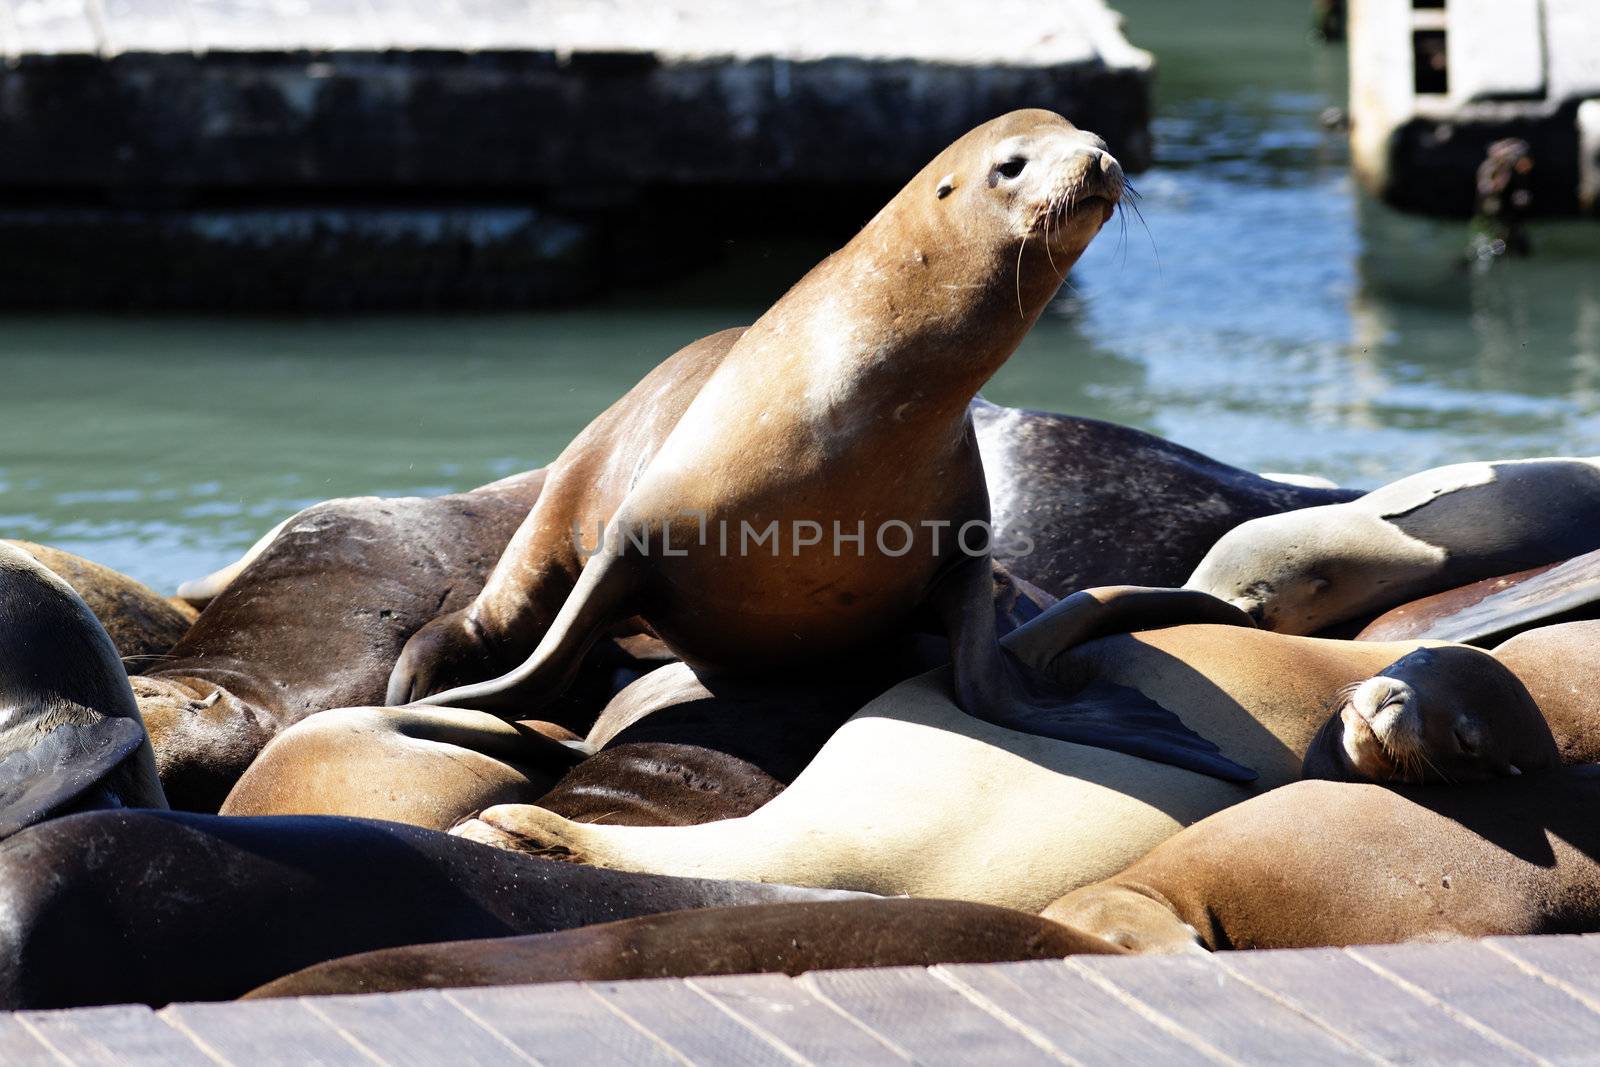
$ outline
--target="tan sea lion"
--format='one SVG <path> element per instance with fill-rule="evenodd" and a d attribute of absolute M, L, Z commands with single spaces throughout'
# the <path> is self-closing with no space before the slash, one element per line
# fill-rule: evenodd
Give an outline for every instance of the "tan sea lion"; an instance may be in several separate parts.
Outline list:
<path fill-rule="evenodd" d="M 1176 835 L 1115 877 L 1069 894 L 1045 909 L 1044 915 L 1137 951 L 1172 952 L 1202 949 L 1299 948 L 1506 935 L 1600 931 L 1600 825 L 1593 816 L 1600 802 L 1600 766 L 1583 765 L 1517 778 L 1457 787 L 1399 787 L 1311 781 L 1290 785 L 1221 812 Z"/>
<path fill-rule="evenodd" d="M 192 607 L 180 606 L 125 575 L 62 550 L 28 541 L 0 541 L 25 551 L 73 588 L 106 630 L 129 674 L 159 666 L 161 658 L 185 635 L 198 614 Z"/>
<path fill-rule="evenodd" d="M 1595 617 L 1600 611 L 1600 550 L 1570 559 L 1479 581 L 1417 599 L 1390 610 L 1376 618 L 1356 635 L 1357 640 L 1395 640 L 1427 638 L 1490 646 L 1531 628 Z"/>
<path fill-rule="evenodd" d="M 71 586 L 32 555 L 7 542 L 0 542 L 0 837 L 62 813 L 108 807 L 166 807 L 151 747 L 118 653 L 102 625 Z"/>
<path fill-rule="evenodd" d="M 992 622 L 990 547 L 971 538 L 988 520 L 988 498 L 969 408 L 976 391 L 1009 357 L 1123 195 L 1123 174 L 1100 140 L 1048 111 L 1020 111 L 981 125 L 941 153 L 844 247 L 811 271 L 725 350 L 717 336 L 675 354 L 584 431 L 553 465 L 547 490 L 468 611 L 434 621 L 409 642 L 391 678 L 387 698 L 529 716 L 562 690 L 595 637 L 638 616 L 697 672 L 752 674 L 845 656 L 914 624 L 920 610 L 934 617 L 949 636 L 960 705 L 987 720 L 1128 750 L 1235 778 L 1250 776 L 1180 724 L 1151 714 L 1134 731 L 1109 720 L 1082 721 L 1038 679 L 1002 654 Z M 605 533 L 582 569 L 575 531 Z"/>
<path fill-rule="evenodd" d="M 968 902 L 893 899 L 742 906 L 652 915 L 550 934 L 404 947 L 371 952 L 319 964 L 268 983 L 246 995 L 246 999 L 569 981 L 593 981 L 763 973 L 801 974 L 808 970 L 1057 959 L 1076 954 L 1118 954 L 1118 947 L 1030 914 Z"/>
<path fill-rule="evenodd" d="M 434 831 L 374 821 L 321 817 L 239 819 L 175 812 L 98 811 L 49 820 L 0 843 L 0 1009 L 227 999 L 320 961 L 400 945 L 550 932 L 654 913 L 749 904 L 850 899 L 852 895 L 783 886 L 666 878 L 582 868 L 494 850 Z"/>
<path fill-rule="evenodd" d="M 898 685 L 849 719 L 786 791 L 749 816 L 696 827 L 643 828 L 577 824 L 530 805 L 492 808 L 455 831 L 477 840 L 615 868 L 765 880 L 977 901 L 1036 911 L 1069 889 L 1115 873 L 1187 824 L 1300 776 L 1304 756 L 1329 717 L 1330 702 L 1346 687 L 1384 672 L 1418 644 L 1357 643 L 1280 635 L 1251 628 L 1245 615 L 1205 594 L 1171 590 L 1093 590 L 1071 596 L 1004 639 L 1011 651 L 1076 695 L 1082 715 L 1108 708 L 1123 717 L 1155 704 L 1217 742 L 1227 756 L 1260 770 L 1259 781 L 1244 786 L 1113 751 L 1007 730 L 963 713 L 953 699 L 948 672 L 937 671 Z M 1194 618 L 1233 622 L 1144 629 Z"/>
<path fill-rule="evenodd" d="M 1590 620 L 1541 627 L 1521 633 L 1493 649 L 1493 655 L 1521 680 L 1549 723 L 1563 763 L 1600 763 L 1600 621 Z"/>
<path fill-rule="evenodd" d="M 1350 502 L 1300 510 L 1249 521 L 1220 538 L 1185 585 L 1227 599 L 1249 612 L 1265 627 L 1282 633 L 1311 634 L 1341 623 L 1363 620 L 1405 601 L 1470 582 L 1562 560 L 1600 548 L 1600 461 L 1578 457 L 1453 464 L 1401 479 Z"/>

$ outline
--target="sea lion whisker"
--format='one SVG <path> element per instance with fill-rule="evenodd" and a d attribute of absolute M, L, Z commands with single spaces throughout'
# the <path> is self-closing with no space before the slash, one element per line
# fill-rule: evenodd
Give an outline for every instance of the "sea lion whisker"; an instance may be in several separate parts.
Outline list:
<path fill-rule="evenodd" d="M 1145 230 L 1151 245 L 1153 254 L 1156 260 L 1158 275 L 1162 274 L 1162 265 L 1158 249 L 1153 234 L 1138 205 L 1135 198 L 1123 201 L 1134 213 Z"/>
<path fill-rule="evenodd" d="M 1026 319 L 1021 293 L 1020 281 L 1023 257 L 1028 238 L 1024 236 L 1018 250 L 1015 275 L 1015 288 L 1019 318 Z"/>

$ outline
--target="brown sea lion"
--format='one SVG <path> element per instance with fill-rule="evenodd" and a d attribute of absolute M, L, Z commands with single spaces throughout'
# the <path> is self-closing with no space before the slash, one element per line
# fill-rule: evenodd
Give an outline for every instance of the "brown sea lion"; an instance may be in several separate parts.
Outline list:
<path fill-rule="evenodd" d="M 315 711 L 381 703 L 386 677 L 407 638 L 441 609 L 468 604 L 540 492 L 543 471 L 512 477 L 470 492 L 431 498 L 335 500 L 316 505 L 287 520 L 281 532 L 208 608 L 158 668 L 133 680 L 170 802 L 181 809 L 215 810 L 244 769 L 278 731 Z"/>
<path fill-rule="evenodd" d="M 1563 560 L 1600 548 L 1600 461 L 1573 457 L 1459 464 L 1437 468 L 1388 484 L 1354 501 L 1274 515 L 1244 523 L 1219 539 L 1185 585 L 1229 600 L 1252 614 L 1264 627 L 1284 633 L 1311 634 L 1342 623 L 1367 619 L 1402 602 L 1477 580 Z"/>
<path fill-rule="evenodd" d="M 1069 889 L 1113 874 L 1186 825 L 1259 792 L 1298 779 L 1306 753 L 1330 716 L 1330 704 L 1346 687 L 1377 675 L 1419 646 L 1290 637 L 1253 629 L 1241 611 L 1193 591 L 1112 589 L 1076 593 L 1004 639 L 1011 651 L 1076 695 L 1081 715 L 1108 709 L 1123 717 L 1157 705 L 1219 743 L 1225 755 L 1259 769 L 1260 780 L 1244 786 L 1122 753 L 999 728 L 962 712 L 953 699 L 948 672 L 936 671 L 898 685 L 851 717 L 784 792 L 747 817 L 690 827 L 623 827 L 573 823 L 533 805 L 490 808 L 455 831 L 478 840 L 615 868 L 754 879 L 972 900 L 1036 911 Z M 1147 629 L 1195 618 L 1212 622 Z"/>
<path fill-rule="evenodd" d="M 0 843 L 0 1009 L 45 1008 L 104 1003 L 150 1003 L 237 997 L 270 980 L 325 960 L 398 945 L 550 932 L 660 912 L 761 903 L 847 899 L 852 895 L 789 887 L 634 875 L 576 867 L 493 850 L 437 832 L 388 823 L 325 817 L 238 819 L 182 813 L 113 811 L 54 818 Z"/>
<path fill-rule="evenodd" d="M 1045 909 L 1044 915 L 1137 951 L 1314 947 L 1508 935 L 1600 931 L 1600 823 L 1592 816 L 1600 802 L 1600 766 L 1588 765 L 1461 787 L 1398 787 L 1310 781 L 1281 788 L 1208 818 L 1175 836 L 1115 877 L 1069 894 Z"/>
<path fill-rule="evenodd" d="M 83 558 L 55 548 L 30 542 L 13 540 L 1 542 L 24 550 L 67 583 L 81 598 L 104 627 L 129 674 L 152 668 L 186 633 L 198 615 L 194 609 L 174 603 L 131 578 Z"/>
<path fill-rule="evenodd" d="M 166 807 L 151 747 L 119 656 L 103 626 L 69 584 L 16 545 L 0 541 L 0 837 L 62 813 L 109 807 Z"/>
<path fill-rule="evenodd" d="M 968 902 L 891 899 L 760 905 L 667 913 L 550 934 L 405 947 L 371 952 L 319 964 L 268 983 L 243 999 L 570 981 L 595 981 L 758 973 L 802 974 L 808 970 L 1057 959 L 1076 954 L 1118 954 L 1117 946 L 1027 913 Z"/>
<path fill-rule="evenodd" d="M 843 248 L 821 263 L 730 345 L 713 337 L 671 357 L 585 430 L 552 466 L 548 488 L 469 611 L 434 621 L 408 643 L 391 679 L 387 698 L 529 716 L 562 690 L 595 637 L 637 616 L 698 672 L 751 675 L 850 654 L 931 614 L 951 637 L 955 681 L 962 707 L 991 721 L 1134 751 L 1234 778 L 1250 776 L 1177 722 L 1149 715 L 1136 731 L 1104 718 L 1089 724 L 999 649 L 990 608 L 991 568 L 985 528 L 989 503 L 969 408 L 977 389 L 1007 360 L 1123 195 L 1123 174 L 1100 140 L 1048 111 L 1020 111 L 978 127 L 941 153 Z M 575 534 L 600 533 L 605 533 L 582 569 Z"/>
<path fill-rule="evenodd" d="M 1387 611 L 1355 635 L 1357 640 L 1395 640 L 1427 638 L 1488 646 L 1535 627 L 1590 618 L 1600 613 L 1600 550 L 1566 560 L 1476 582 L 1421 598 Z"/>
<path fill-rule="evenodd" d="M 536 802 L 540 807 L 577 822 L 640 826 L 696 825 L 750 814 L 782 792 L 784 784 L 752 763 L 705 746 L 654 742 L 624 744 L 598 752 L 573 768 Z"/>

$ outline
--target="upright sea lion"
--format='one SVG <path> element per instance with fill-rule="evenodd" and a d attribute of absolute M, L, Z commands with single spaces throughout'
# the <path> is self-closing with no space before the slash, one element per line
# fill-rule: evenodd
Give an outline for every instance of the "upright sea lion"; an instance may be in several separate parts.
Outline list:
<path fill-rule="evenodd" d="M 105 629 L 129 673 L 150 669 L 185 635 L 198 614 L 193 609 L 173 603 L 137 581 L 108 568 L 62 550 L 28 541 L 0 541 L 25 551 L 74 589 Z"/>
<path fill-rule="evenodd" d="M 1185 585 L 1230 600 L 1252 614 L 1264 627 L 1284 633 L 1311 634 L 1340 623 L 1363 620 L 1404 601 L 1473 581 L 1567 559 L 1600 548 L 1600 461 L 1575 457 L 1460 464 L 1437 468 L 1388 484 L 1354 501 L 1274 515 L 1246 522 L 1218 540 Z"/>
<path fill-rule="evenodd" d="M 107 807 L 166 807 L 150 745 L 118 654 L 104 628 L 74 589 L 28 552 L 0 541 L 0 837 L 13 834 L 27 826 L 61 813 Z"/>
<path fill-rule="evenodd" d="M 1380 615 L 1356 635 L 1357 640 L 1395 640 L 1427 638 L 1488 646 L 1535 627 L 1588 618 L 1600 613 L 1600 550 L 1560 562 L 1482 580 L 1405 603 Z"/>
<path fill-rule="evenodd" d="M 760 903 L 846 899 L 850 895 L 788 887 L 642 876 L 575 867 L 492 850 L 441 833 L 393 824 L 324 817 L 237 819 L 181 813 L 95 812 L 51 820 L 0 843 L 0 1009 L 233 998 L 275 978 L 328 959 L 399 945 L 549 932 L 659 912 Z"/>
<path fill-rule="evenodd" d="M 1397 787 L 1311 781 L 1291 785 L 1221 812 L 1178 834 L 1111 879 L 1073 892 L 1044 910 L 1044 915 L 1137 951 L 1300 948 L 1507 935 L 1600 931 L 1600 823 L 1592 816 L 1600 802 L 1600 766 L 1589 765 L 1462 787 Z"/>
<path fill-rule="evenodd" d="M 763 880 L 971 900 L 1036 911 L 1071 888 L 1113 874 L 1186 825 L 1259 792 L 1295 780 L 1336 696 L 1348 686 L 1380 674 L 1419 645 L 1345 642 L 1282 635 L 1253 629 L 1244 614 L 1204 594 L 1167 590 L 1093 590 L 1071 596 L 1004 639 L 1011 651 L 1076 695 L 1077 713 L 1091 717 L 1101 709 L 1126 717 L 1155 704 L 1219 743 L 1224 754 L 1261 771 L 1258 781 L 1244 786 L 1117 752 L 999 728 L 962 712 L 953 699 L 948 672 L 937 671 L 900 684 L 850 718 L 786 791 L 747 817 L 692 827 L 648 828 L 577 824 L 530 805 L 491 808 L 456 831 L 478 840 L 614 868 Z M 1146 629 L 1197 617 L 1214 622 Z M 1440 708 L 1452 716 L 1461 709 L 1448 700 Z"/>
<path fill-rule="evenodd" d="M 409 642 L 392 676 L 387 698 L 529 716 L 562 690 L 596 636 L 637 616 L 698 672 L 752 674 L 848 654 L 911 626 L 922 608 L 951 636 L 955 683 L 962 707 L 988 720 L 1131 751 L 1232 777 L 1250 776 L 1176 722 L 1150 714 L 1138 729 L 1079 721 L 1039 681 L 1001 654 L 992 621 L 990 546 L 971 532 L 989 519 L 988 498 L 969 408 L 977 389 L 1005 362 L 1058 289 L 1068 269 L 1113 212 L 1124 190 L 1121 168 L 1099 139 L 1046 111 L 1019 111 L 982 125 L 942 152 L 845 246 L 814 269 L 730 345 L 710 338 L 673 356 L 585 430 L 552 466 L 548 488 L 469 610 L 437 620 Z M 605 537 L 580 572 L 575 534 L 602 524 Z"/>
<path fill-rule="evenodd" d="M 276 980 L 248 994 L 244 999 L 570 981 L 592 981 L 762 973 L 802 974 L 808 970 L 1057 959 L 1076 954 L 1117 954 L 1118 947 L 1030 914 L 968 902 L 894 899 L 754 905 L 659 914 L 549 934 L 406 947 L 375 951 L 319 964 Z"/>

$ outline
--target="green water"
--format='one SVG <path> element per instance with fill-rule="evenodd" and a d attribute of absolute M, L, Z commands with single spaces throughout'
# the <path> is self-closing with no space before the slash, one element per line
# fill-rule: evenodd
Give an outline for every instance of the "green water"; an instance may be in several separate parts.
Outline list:
<path fill-rule="evenodd" d="M 1132 40 L 1158 53 L 1158 166 L 1137 178 L 1145 224 L 1110 225 L 1073 274 L 1071 287 L 986 392 L 995 401 L 1086 414 L 1144 427 L 1247 468 L 1311 471 L 1365 486 L 1429 466 L 1468 458 L 1600 452 L 1600 227 L 1584 223 L 1534 227 L 1535 257 L 1478 274 L 1459 266 L 1466 226 L 1404 217 L 1363 200 L 1349 179 L 1343 136 L 1322 130 L 1318 113 L 1344 101 L 1343 53 L 1306 39 L 1308 2 L 1122 2 Z M 463 488 L 542 463 L 655 362 L 696 335 L 750 320 L 825 250 L 744 243 L 719 275 L 585 309 L 551 314 L 303 320 L 54 316 L 0 318 L 0 535 L 44 540 L 82 553 L 165 588 L 224 563 L 273 522 L 300 505 L 334 495 L 428 493 Z"/>

